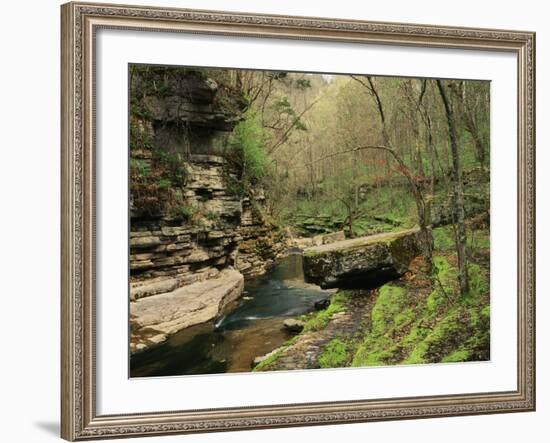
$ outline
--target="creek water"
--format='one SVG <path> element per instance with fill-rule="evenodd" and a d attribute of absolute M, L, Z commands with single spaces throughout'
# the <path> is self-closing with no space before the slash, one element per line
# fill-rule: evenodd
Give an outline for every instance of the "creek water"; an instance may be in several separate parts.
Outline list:
<path fill-rule="evenodd" d="M 247 279 L 245 283 L 245 292 L 228 313 L 213 321 L 190 327 L 170 336 L 162 345 L 132 356 L 130 362 L 130 373 L 131 377 L 206 374 L 232 372 L 249 372 L 254 358 L 265 354 L 278 347 L 290 337 L 283 327 L 284 318 L 300 315 L 314 310 L 314 303 L 329 298 L 329 293 L 316 286 L 305 283 L 304 279 L 301 253 L 292 253 L 282 259 L 264 275 Z"/>

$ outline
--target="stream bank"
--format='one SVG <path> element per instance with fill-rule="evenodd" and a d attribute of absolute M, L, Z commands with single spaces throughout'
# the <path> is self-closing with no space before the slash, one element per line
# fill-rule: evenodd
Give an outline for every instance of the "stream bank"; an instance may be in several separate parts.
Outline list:
<path fill-rule="evenodd" d="M 247 372 L 251 370 L 255 358 L 276 349 L 292 336 L 284 329 L 283 320 L 315 311 L 315 303 L 329 299 L 330 293 L 304 281 L 302 265 L 302 257 L 300 253 L 291 253 L 281 259 L 263 275 L 247 278 L 243 295 L 226 314 L 213 320 L 183 329 L 167 337 L 165 342 L 148 350 L 132 355 L 130 363 L 132 377 L 200 374 L 232 372 Z"/>

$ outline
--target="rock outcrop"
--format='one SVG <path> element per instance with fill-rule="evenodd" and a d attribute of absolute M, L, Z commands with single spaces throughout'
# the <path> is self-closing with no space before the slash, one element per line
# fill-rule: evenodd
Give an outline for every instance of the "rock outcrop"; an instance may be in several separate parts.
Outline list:
<path fill-rule="evenodd" d="M 346 239 L 344 231 L 338 231 L 327 234 L 316 235 L 312 237 L 303 237 L 293 238 L 288 241 L 289 246 L 294 247 L 299 249 L 303 249 L 316 246 L 319 246 L 345 240 Z"/>
<path fill-rule="evenodd" d="M 411 260 L 421 253 L 419 228 L 408 230 L 357 238 L 305 249 L 304 254 L 304 272 L 306 280 L 319 285 L 323 288 L 360 288 L 367 289 L 375 287 L 385 282 L 399 277 L 406 271 Z"/>
<path fill-rule="evenodd" d="M 190 216 L 200 217 L 200 223 L 168 216 L 150 217 L 137 216 L 132 218 L 131 223 L 130 241 L 131 299 L 135 299 L 183 286 L 217 276 L 219 271 L 235 264 L 237 244 L 240 240 L 239 229 L 241 221 L 242 204 L 240 200 L 227 192 L 223 182 L 224 160 L 221 156 L 207 155 L 191 155 L 187 166 L 189 173 L 185 194 L 187 205 L 196 212 Z"/>
<path fill-rule="evenodd" d="M 283 233 L 279 232 L 271 223 L 264 219 L 259 209 L 265 205 L 265 197 L 262 191 L 257 191 L 255 195 L 242 199 L 242 208 L 241 223 L 239 228 L 240 240 L 237 253 L 236 268 L 246 276 L 251 276 L 264 273 L 274 262 L 277 257 L 286 249 L 286 245 Z"/>
<path fill-rule="evenodd" d="M 231 78 L 215 77 L 210 71 L 182 68 L 135 67 L 131 72 L 130 155 L 130 282 L 131 350 L 136 351 L 163 341 L 166 335 L 194 324 L 212 319 L 221 311 L 225 302 L 239 296 L 242 291 L 243 276 L 237 271 L 252 275 L 263 272 L 277 254 L 275 231 L 254 208 L 262 206 L 264 198 L 260 191 L 254 196 L 244 197 L 231 186 L 238 181 L 238 171 L 226 159 L 232 131 L 241 119 L 246 102 Z"/>
<path fill-rule="evenodd" d="M 244 286 L 244 278 L 238 271 L 227 269 L 220 272 L 216 278 L 192 284 L 167 292 L 141 298 L 130 303 L 131 351 L 139 351 L 163 342 L 167 336 L 187 327 L 214 319 L 223 313 L 225 308 L 242 294 Z"/>

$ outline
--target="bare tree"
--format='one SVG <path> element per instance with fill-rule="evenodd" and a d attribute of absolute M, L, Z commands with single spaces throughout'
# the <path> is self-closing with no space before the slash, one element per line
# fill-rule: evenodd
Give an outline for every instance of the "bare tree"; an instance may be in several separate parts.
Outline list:
<path fill-rule="evenodd" d="M 469 291 L 469 282 L 467 265 L 466 244 L 466 238 L 464 202 L 464 198 L 462 176 L 455 123 L 455 119 L 451 105 L 442 80 L 437 80 L 437 85 L 445 110 L 447 120 L 452 159 L 452 169 L 454 185 L 454 216 L 456 224 L 456 234 L 455 238 L 458 260 L 460 290 L 463 295 Z"/>
<path fill-rule="evenodd" d="M 370 76 L 366 76 L 367 83 L 357 76 L 352 76 L 353 79 L 357 81 L 369 91 L 375 101 L 380 119 L 382 136 L 384 145 L 372 146 L 370 145 L 357 148 L 354 150 L 369 149 L 383 150 L 389 154 L 397 164 L 399 172 L 407 179 L 416 204 L 417 218 L 421 233 L 424 257 L 429 268 L 431 271 L 433 264 L 432 260 L 433 242 L 431 232 L 429 227 L 431 223 L 430 206 L 424 199 L 421 190 L 414 177 L 402 158 L 396 151 L 392 145 L 387 126 L 383 103 L 373 80 Z"/>

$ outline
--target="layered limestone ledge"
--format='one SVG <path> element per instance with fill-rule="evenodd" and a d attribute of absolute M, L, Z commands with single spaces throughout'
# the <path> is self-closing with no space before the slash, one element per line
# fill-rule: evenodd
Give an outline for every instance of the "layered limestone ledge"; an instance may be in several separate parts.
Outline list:
<path fill-rule="evenodd" d="M 379 234 L 341 241 L 305 249 L 303 263 L 306 280 L 319 285 L 323 288 L 370 288 L 399 277 L 406 271 L 411 260 L 422 253 L 420 229 L 415 228 L 403 231 Z"/>
<path fill-rule="evenodd" d="M 132 353 L 143 350 L 166 340 L 167 336 L 185 328 L 212 320 L 221 314 L 226 306 L 237 299 L 242 294 L 244 287 L 244 276 L 234 269 L 227 269 L 220 272 L 217 278 L 195 283 L 172 291 L 139 299 L 130 303 L 130 324 L 131 328 L 130 349 Z"/>

